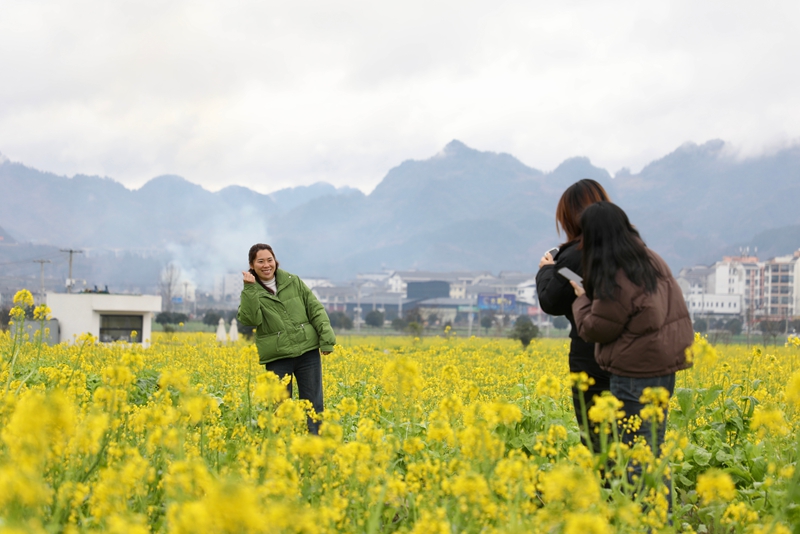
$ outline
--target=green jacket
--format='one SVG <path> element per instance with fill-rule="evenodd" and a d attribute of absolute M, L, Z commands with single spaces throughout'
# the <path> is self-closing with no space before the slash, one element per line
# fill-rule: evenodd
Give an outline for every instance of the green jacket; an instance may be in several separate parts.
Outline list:
<path fill-rule="evenodd" d="M 317 348 L 325 352 L 333 351 L 336 340 L 324 307 L 300 278 L 281 269 L 276 269 L 277 290 L 274 296 L 258 283 L 244 284 L 241 296 L 237 319 L 242 324 L 256 327 L 254 333 L 260 364 L 283 358 L 296 357 Z"/>

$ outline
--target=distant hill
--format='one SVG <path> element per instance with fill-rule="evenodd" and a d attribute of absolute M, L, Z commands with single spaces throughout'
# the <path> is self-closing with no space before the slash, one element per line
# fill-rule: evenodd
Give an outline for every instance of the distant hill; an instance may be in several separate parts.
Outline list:
<path fill-rule="evenodd" d="M 800 189 L 800 147 L 787 148 L 775 154 L 741 160 L 729 156 L 723 141 L 684 145 L 635 174 L 623 170 L 613 177 L 583 157 L 570 158 L 548 173 L 526 166 L 511 155 L 474 150 L 454 140 L 440 152 L 423 161 L 408 160 L 391 169 L 371 194 L 321 183 L 264 195 L 236 185 L 212 193 L 178 176 L 159 176 L 133 192 L 110 178 L 81 176 L 65 178 L 7 161 L 0 163 L 0 187 L 5 193 L 0 199 L 0 224 L 19 241 L 60 246 L 150 250 L 179 260 L 185 272 L 202 281 L 221 271 L 244 268 L 248 246 L 256 242 L 271 242 L 283 266 L 300 274 L 326 275 L 338 280 L 379 268 L 449 270 L 475 269 L 535 271 L 542 252 L 560 241 L 555 231 L 554 209 L 563 190 L 580 178 L 590 177 L 603 182 L 613 199 L 625 209 L 650 246 L 661 253 L 674 269 L 700 262 L 712 262 L 724 252 L 775 231 L 774 248 L 780 255 L 800 247 L 791 229 L 800 224 L 797 200 Z"/>
<path fill-rule="evenodd" d="M 716 261 L 721 251 L 749 240 L 755 235 L 765 231 L 800 223 L 798 196 L 800 192 L 800 146 L 791 147 L 775 154 L 740 160 L 727 154 L 723 141 L 715 140 L 702 145 L 686 144 L 659 160 L 652 162 L 635 175 L 625 172 L 616 174 L 611 189 L 617 202 L 627 210 L 632 220 L 673 267 L 699 262 L 706 263 Z M 786 254 L 800 247 L 800 242 L 785 243 L 790 247 Z"/>
<path fill-rule="evenodd" d="M 333 273 L 378 269 L 382 263 L 393 268 L 522 270 L 535 271 L 542 252 L 559 241 L 555 233 L 554 210 L 562 191 L 580 178 L 591 177 L 603 183 L 614 201 L 626 209 L 648 243 L 665 257 L 674 270 L 699 261 L 714 262 L 723 250 L 771 227 L 800 222 L 800 211 L 796 207 L 800 184 L 800 148 L 794 147 L 773 155 L 740 161 L 726 155 L 722 141 L 712 141 L 703 145 L 687 144 L 635 174 L 624 170 L 612 178 L 606 170 L 595 167 L 587 158 L 571 158 L 547 173 L 526 166 L 510 155 L 476 151 L 455 140 L 441 152 L 425 161 L 407 161 L 391 170 L 369 197 L 342 198 L 336 204 L 320 198 L 281 217 L 281 224 L 272 226 L 276 245 L 300 265 L 313 264 L 323 252 Z M 785 253 L 800 247 L 800 242 L 787 238 Z M 314 220 L 313 213 L 327 213 L 325 220 Z"/>
<path fill-rule="evenodd" d="M 11 235 L 6 232 L 1 226 L 0 228 L 0 244 L 12 244 L 16 243 L 16 242 Z"/>

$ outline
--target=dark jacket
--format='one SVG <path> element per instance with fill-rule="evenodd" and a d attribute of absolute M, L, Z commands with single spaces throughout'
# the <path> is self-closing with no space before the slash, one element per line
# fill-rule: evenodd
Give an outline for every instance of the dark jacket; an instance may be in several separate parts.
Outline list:
<path fill-rule="evenodd" d="M 584 340 L 597 342 L 596 358 L 601 368 L 615 375 L 643 378 L 666 375 L 690 367 L 691 363 L 686 361 L 685 350 L 693 343 L 693 332 L 691 320 L 682 292 L 663 259 L 648 248 L 651 260 L 663 276 L 658 282 L 656 290 L 653 294 L 645 294 L 644 287 L 633 284 L 620 268 L 615 278 L 619 287 L 613 300 L 590 299 L 585 295 L 576 299 L 572 306 L 579 334 Z"/>
<path fill-rule="evenodd" d="M 569 362 L 570 372 L 584 372 L 597 379 L 605 377 L 605 383 L 609 374 L 600 368 L 595 359 L 595 343 L 585 341 L 578 336 L 572 309 L 572 304 L 576 298 L 574 291 L 568 280 L 557 273 L 558 268 L 566 267 L 580 275 L 582 274 L 582 254 L 577 245 L 577 240 L 564 244 L 555 256 L 555 265 L 545 265 L 538 272 L 536 278 L 536 287 L 540 308 L 551 316 L 565 316 L 571 324 Z"/>
<path fill-rule="evenodd" d="M 324 307 L 300 278 L 281 269 L 276 269 L 277 293 L 273 295 L 258 283 L 244 284 L 237 319 L 242 324 L 256 327 L 254 334 L 259 357 L 259 363 L 264 364 L 277 359 L 299 356 L 313 349 L 329 352 L 333 350 L 336 340 Z"/>

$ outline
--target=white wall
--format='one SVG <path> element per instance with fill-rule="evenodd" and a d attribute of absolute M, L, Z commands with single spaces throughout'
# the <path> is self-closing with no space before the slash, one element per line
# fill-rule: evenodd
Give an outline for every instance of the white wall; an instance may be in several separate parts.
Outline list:
<path fill-rule="evenodd" d="M 148 346 L 152 335 L 151 325 L 154 314 L 161 310 L 161 297 L 150 295 L 119 295 L 88 293 L 69 294 L 61 293 L 47 293 L 46 298 L 47 305 L 51 310 L 52 317 L 58 321 L 60 326 L 60 342 L 72 343 L 76 337 L 88 333 L 99 338 L 100 332 L 100 315 L 141 315 L 143 319 L 143 327 L 141 337 L 144 346 Z"/>
<path fill-rule="evenodd" d="M 687 306 L 690 312 L 693 316 L 699 314 L 728 315 L 739 315 L 742 311 L 742 295 L 722 294 L 701 294 L 697 295 L 689 295 L 686 299 Z"/>

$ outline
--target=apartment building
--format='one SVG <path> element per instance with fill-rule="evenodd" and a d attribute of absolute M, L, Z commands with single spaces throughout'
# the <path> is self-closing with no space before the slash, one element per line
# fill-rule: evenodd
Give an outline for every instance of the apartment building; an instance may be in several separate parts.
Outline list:
<path fill-rule="evenodd" d="M 763 319 L 778 320 L 800 316 L 800 286 L 795 282 L 800 276 L 800 249 L 793 254 L 760 261 L 753 255 L 727 256 L 710 267 L 700 266 L 681 270 L 677 278 L 686 299 L 690 312 L 714 316 L 742 315 L 749 323 Z"/>
<path fill-rule="evenodd" d="M 793 254 L 774 258 L 764 263 L 763 268 L 763 293 L 765 314 L 773 319 L 792 319 L 800 314 L 800 289 L 797 282 L 800 278 L 800 249 Z"/>

